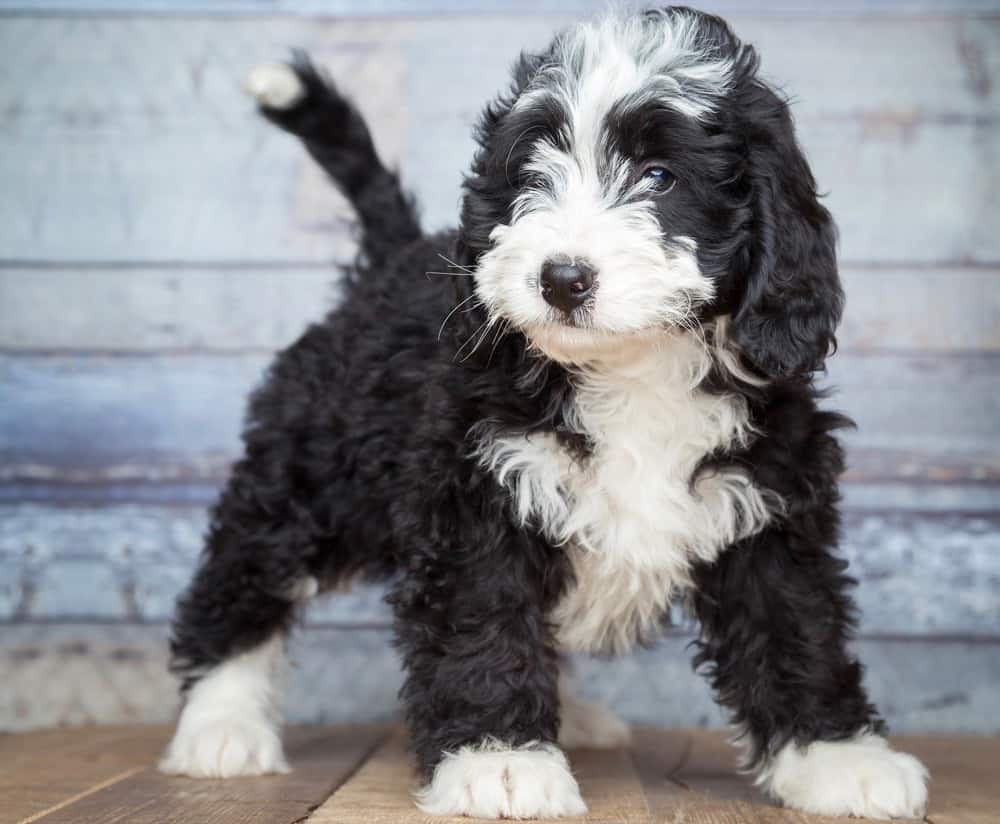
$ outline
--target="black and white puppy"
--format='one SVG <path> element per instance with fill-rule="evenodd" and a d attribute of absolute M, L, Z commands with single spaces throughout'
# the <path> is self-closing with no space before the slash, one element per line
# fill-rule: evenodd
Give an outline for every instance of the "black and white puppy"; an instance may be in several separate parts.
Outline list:
<path fill-rule="evenodd" d="M 560 33 L 543 53 L 521 55 L 510 90 L 485 108 L 457 232 L 426 238 L 396 177 L 381 165 L 362 117 L 305 59 L 255 70 L 247 82 L 265 117 L 297 136 L 356 207 L 362 230 L 360 260 L 346 275 L 343 303 L 278 357 L 250 404 L 241 458 L 216 508 L 200 568 L 178 607 L 171 651 L 187 697 L 163 770 L 200 777 L 285 771 L 275 693 L 285 638 L 307 598 L 354 580 L 386 581 L 406 676 L 401 695 L 422 780 L 417 804 L 430 813 L 525 818 L 580 814 L 586 808 L 559 744 L 622 744 L 628 729 L 608 713 L 583 705 L 560 689 L 560 658 L 566 651 L 616 653 L 656 640 L 672 600 L 683 595 L 702 629 L 696 658 L 747 743 L 746 765 L 775 799 L 806 812 L 883 818 L 921 815 L 926 803 L 925 770 L 915 758 L 891 750 L 849 649 L 854 614 L 844 562 L 836 556 L 842 416 L 818 408 L 813 376 L 831 350 L 843 300 L 835 259 L 835 229 L 796 141 L 787 104 L 757 77 L 758 57 L 718 18 L 680 7 L 642 13 L 613 12 Z"/>

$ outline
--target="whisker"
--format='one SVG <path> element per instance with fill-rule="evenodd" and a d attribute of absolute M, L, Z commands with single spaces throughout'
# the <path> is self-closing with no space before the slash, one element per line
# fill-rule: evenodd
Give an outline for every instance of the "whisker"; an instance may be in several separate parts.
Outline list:
<path fill-rule="evenodd" d="M 449 272 L 431 271 L 427 271 L 424 275 L 434 275 L 456 277 L 474 277 L 474 275 L 470 273 L 460 272 Z"/>
<path fill-rule="evenodd" d="M 472 294 L 454 306 L 444 319 L 439 329 L 437 339 L 440 340 L 444 329 L 449 319 L 454 315 L 456 311 L 468 302 L 477 298 L 477 294 Z"/>
<path fill-rule="evenodd" d="M 469 337 L 456 352 L 455 359 L 459 357 L 467 345 L 475 340 L 471 349 L 462 361 L 463 362 L 473 355 L 486 335 L 495 319 L 488 317 Z"/>
<path fill-rule="evenodd" d="M 491 348 L 487 361 L 487 367 L 489 367 L 493 356 L 500 341 L 506 334 L 510 326 L 510 322 L 505 319 L 497 327 L 498 330 Z"/>
<path fill-rule="evenodd" d="M 475 341 L 469 351 L 461 360 L 463 363 L 473 356 L 479 349 L 488 336 L 490 329 L 491 328 L 487 325 L 479 336 Z"/>
<path fill-rule="evenodd" d="M 505 320 L 499 316 L 494 316 L 490 321 L 490 323 L 483 335 L 476 345 L 476 350 L 483 344 L 488 337 L 492 328 L 496 327 L 498 331 L 502 333 L 503 327 Z M 493 353 L 500 338 L 499 334 L 494 340 L 494 344 L 490 352 L 490 358 L 492 358 Z M 488 358 L 487 365 L 490 363 Z M 471 351 L 469 356 L 471 356 Z"/>
<path fill-rule="evenodd" d="M 467 272 L 472 273 L 473 269 L 456 263 L 443 254 L 439 252 L 437 254 L 439 258 L 440 258 L 450 266 L 456 268 L 461 269 Z"/>
<path fill-rule="evenodd" d="M 464 349 L 480 330 L 485 326 L 488 321 L 484 321 L 466 340 L 459 348 L 456 352 L 453 358 L 453 361 L 457 361 L 459 356 Z"/>

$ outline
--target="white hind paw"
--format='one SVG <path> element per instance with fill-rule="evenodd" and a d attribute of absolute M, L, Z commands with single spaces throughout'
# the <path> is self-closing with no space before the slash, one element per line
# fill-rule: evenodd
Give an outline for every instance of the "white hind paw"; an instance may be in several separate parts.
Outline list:
<path fill-rule="evenodd" d="M 244 88 L 256 101 L 259 105 L 269 108 L 284 110 L 292 108 L 305 96 L 306 90 L 301 80 L 293 68 L 285 64 L 276 63 L 257 66 L 249 73 L 244 82 Z"/>
<path fill-rule="evenodd" d="M 268 641 L 250 650 L 232 657 L 208 672 L 192 686 L 178 721 L 176 732 L 159 766 L 162 772 L 201 778 L 219 778 L 289 772 L 282 748 L 276 690 L 277 677 L 284 659 L 283 639 L 277 635 Z"/>
<path fill-rule="evenodd" d="M 194 725 L 181 725 L 158 767 L 163 773 L 201 778 L 225 778 L 289 772 L 278 732 L 265 720 L 246 720 L 235 718 L 225 718 Z"/>

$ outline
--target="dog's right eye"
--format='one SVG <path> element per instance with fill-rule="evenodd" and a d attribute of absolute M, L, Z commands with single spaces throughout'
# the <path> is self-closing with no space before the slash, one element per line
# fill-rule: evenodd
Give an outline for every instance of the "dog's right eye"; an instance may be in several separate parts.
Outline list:
<path fill-rule="evenodd" d="M 676 176 L 664 166 L 657 163 L 650 163 L 645 165 L 642 169 L 640 177 L 646 179 L 651 180 L 653 184 L 653 191 L 658 194 L 664 194 L 670 191 L 676 183 Z"/>

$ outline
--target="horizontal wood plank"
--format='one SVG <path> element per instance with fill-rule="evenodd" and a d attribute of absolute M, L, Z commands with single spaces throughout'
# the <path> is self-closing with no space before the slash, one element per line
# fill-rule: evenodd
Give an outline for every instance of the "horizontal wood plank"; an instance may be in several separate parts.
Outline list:
<path fill-rule="evenodd" d="M 219 351 L 275 350 L 293 342 L 309 323 L 317 321 L 336 303 L 340 271 L 333 265 L 308 268 L 283 267 L 159 268 L 0 268 L 0 349 L 57 351 L 78 349 L 121 352 L 188 350 Z"/>
<path fill-rule="evenodd" d="M 224 470 L 239 448 L 239 429 L 248 392 L 263 378 L 269 357 L 253 354 L 221 357 L 143 358 L 124 357 L 82 358 L 0 358 L 0 386 L 4 386 L 5 402 L 0 408 L 0 474 L 0 479 L 10 479 L 13 472 L 51 478 L 66 472 L 71 479 L 84 481 L 87 477 L 138 478 L 150 472 L 161 479 L 212 476 Z M 56 414 L 60 410 L 73 409 L 72 415 Z"/>
<path fill-rule="evenodd" d="M 410 794 L 415 785 L 411 758 L 406 750 L 405 734 L 400 730 L 373 753 L 371 758 L 352 776 L 350 780 L 313 812 L 309 819 L 310 824 L 430 824 L 437 820 L 451 824 L 462 819 L 436 818 L 422 814 L 414 805 Z"/>
<path fill-rule="evenodd" d="M 676 788 L 671 777 L 684 762 L 691 749 L 691 738 L 689 730 L 672 730 L 668 732 L 650 727 L 634 726 L 631 731 L 631 743 L 629 750 L 645 795 L 648 809 L 655 821 L 659 822 L 659 812 L 667 799 L 671 798 Z"/>
<path fill-rule="evenodd" d="M 930 464 L 939 459 L 950 461 L 967 459 L 981 468 L 982 474 L 971 476 L 983 481 L 992 476 L 998 466 L 995 448 L 1000 425 L 1000 394 L 995 391 L 1000 375 L 1000 359 L 991 355 L 947 356 L 843 353 L 828 360 L 828 373 L 818 382 L 833 393 L 824 406 L 845 411 L 856 423 L 856 430 L 843 433 L 843 439 L 850 449 L 849 461 L 868 450 L 911 452 L 917 464 L 924 455 Z"/>
<path fill-rule="evenodd" d="M 946 737 L 913 737 L 900 744 L 922 760 L 931 770 L 929 819 L 937 824 L 994 824 L 1000 807 L 1000 788 L 997 783 L 995 765 L 1000 762 L 997 740 L 984 737 L 970 738 L 959 743 Z"/>
<path fill-rule="evenodd" d="M 0 91 L 7 149 L 0 158 L 0 245 L 6 258 L 33 260 L 323 261 L 342 258 L 350 246 L 349 211 L 292 140 L 257 119 L 237 91 L 238 81 L 252 64 L 284 55 L 290 43 L 313 48 L 369 114 L 385 156 L 400 163 L 423 204 L 426 222 L 431 228 L 454 223 L 462 171 L 472 153 L 469 125 L 485 100 L 505 84 L 505 68 L 520 49 L 545 42 L 558 21 L 533 18 L 379 21 L 27 18 L 9 18 L 0 31 L 0 45 L 10 57 L 10 79 Z M 994 94 L 999 21 L 962 19 L 829 21 L 747 18 L 740 28 L 750 40 L 760 40 L 767 71 L 795 94 L 804 144 L 841 225 L 843 259 L 850 261 L 1000 261 L 1000 206 L 992 195 L 998 186 L 996 98 Z M 61 43 L 55 57 L 47 44 Z"/>
<path fill-rule="evenodd" d="M 14 130 L 62 122 L 61 128 L 138 128 L 157 120 L 217 131 L 244 121 L 249 106 L 238 90 L 244 72 L 261 61 L 280 59 L 291 45 L 312 50 L 373 117 L 389 117 L 389 105 L 402 93 L 407 111 L 471 119 L 504 84 L 508 68 L 521 49 L 543 49 L 557 31 L 581 18 L 548 5 L 547 15 L 505 13 L 369 20 L 274 15 L 258 19 L 219 20 L 216 16 L 102 18 L 88 20 L 70 16 L 26 15 L 4 18 L 0 42 L 11 49 L 10 82 L 0 89 L 0 106 L 10 115 L 6 125 Z M 998 70 L 995 53 L 1000 43 L 1000 18 L 946 13 L 905 19 L 833 19 L 808 15 L 775 17 L 763 12 L 728 15 L 740 38 L 754 45 L 762 55 L 764 73 L 794 97 L 796 113 L 805 118 L 828 118 L 896 111 L 939 119 L 943 117 L 980 118 L 1000 115 L 1000 103 L 992 92 Z M 402 89 L 372 75 L 395 73 L 403 63 Z M 377 58 L 392 59 L 393 64 L 370 71 Z M 59 39 L 60 54 L 47 53 L 45 45 Z M 104 116 L 88 122 L 80 116 L 89 110 Z M 448 78 L 448 96 L 441 96 L 439 80 Z M 115 51 L 92 47 L 103 41 L 117 46 Z M 142 102 L 161 105 L 157 110 L 140 107 Z M 91 38 L 91 48 L 79 41 L 84 34 Z M 51 58 L 48 64 L 34 63 L 41 55 Z"/>
<path fill-rule="evenodd" d="M 29 737 L 0 736 L 0 759 L 4 766 L 0 774 L 0 824 L 10 824 L 42 815 L 46 811 L 85 795 L 89 791 L 124 779 L 132 772 L 153 761 L 162 748 L 165 738 L 163 729 L 152 730 L 139 726 L 85 727 L 69 737 L 62 729 L 35 734 Z"/>
<path fill-rule="evenodd" d="M 292 770 L 291 774 L 249 778 L 236 781 L 204 780 L 162 775 L 151 767 L 38 819 L 43 824 L 76 824 L 83 821 L 99 821 L 109 824 L 167 824 L 223 821 L 227 824 L 288 824 L 302 820 L 357 768 L 387 734 L 386 728 L 378 725 L 346 725 L 333 730 L 325 728 L 298 728 L 285 733 L 286 751 Z"/>
<path fill-rule="evenodd" d="M 822 192 L 828 193 L 825 202 L 835 217 L 840 234 L 840 256 L 843 261 L 967 261 L 986 262 L 1000 260 L 1000 238 L 992 229 L 1000 216 L 993 213 L 991 189 L 998 180 L 983 170 L 992 168 L 1000 179 L 1000 133 L 996 128 L 965 124 L 943 125 L 919 124 L 891 114 L 864 122 L 846 124 L 834 121 L 800 123 L 799 136 Z M 963 156 L 929 176 L 919 172 L 935 156 L 940 157 L 957 144 Z"/>
<path fill-rule="evenodd" d="M 214 821 L 290 824 L 307 820 L 313 824 L 393 824 L 465 821 L 425 817 L 416 809 L 410 791 L 416 783 L 403 729 L 398 728 L 386 742 L 372 750 L 370 745 L 386 735 L 386 727 L 339 726 L 291 729 L 285 739 L 295 774 L 233 781 L 198 781 L 160 776 L 142 766 L 147 762 L 140 751 L 125 755 L 135 773 L 62 809 L 27 821 L 60 822 L 99 821 L 151 824 Z M 590 813 L 584 818 L 567 820 L 599 824 L 659 824 L 666 821 L 705 824 L 824 824 L 839 821 L 783 810 L 754 791 L 749 776 L 737 774 L 734 749 L 726 741 L 725 732 L 696 729 L 647 727 L 636 730 L 634 742 L 627 750 L 571 751 L 568 755 Z M 919 756 L 931 773 L 928 820 L 950 824 L 983 824 L 994 821 L 1000 795 L 992 772 L 1000 750 L 1000 739 L 953 736 L 937 738 L 906 736 L 891 741 L 896 748 Z M 99 728 L 21 734 L 10 739 L 18 749 L 47 753 L 53 757 L 37 766 L 39 782 L 56 783 L 68 777 L 62 750 L 86 750 Z M 171 731 L 166 726 L 133 729 L 148 748 L 162 744 Z M 16 801 L 22 791 L 16 782 L 9 797 Z M 0 815 L 4 821 L 17 821 L 6 808 Z M 344 765 L 361 765 L 352 775 Z M 344 781 L 329 799 L 329 788 Z M 311 814 L 308 808 L 325 799 Z"/>
<path fill-rule="evenodd" d="M 177 706 L 176 680 L 167 672 L 167 626 L 151 625 L 77 624 L 6 624 L 0 635 L 0 730 L 22 730 L 57 724 L 111 723 L 129 721 L 170 721 Z M 1000 641 L 873 638 L 855 642 L 854 648 L 866 667 L 866 682 L 875 701 L 895 732 L 1000 734 Z M 328 723 L 338 721 L 382 721 L 399 715 L 397 695 L 403 679 L 389 630 L 353 630 L 313 627 L 295 634 L 292 644 L 286 713 L 291 723 Z M 690 635 L 668 636 L 655 646 L 611 661 L 579 657 L 572 658 L 573 679 L 581 697 L 603 703 L 634 723 L 722 728 L 726 721 L 702 678 L 691 670 Z"/>
<path fill-rule="evenodd" d="M 268 132 L 249 114 L 225 141 L 197 134 L 163 132 L 125 142 L 120 152 L 107 160 L 103 139 L 30 134 L 8 138 L 11 148 L 0 160 L 0 174 L 9 183 L 0 204 L 0 242 L 9 260 L 160 262 L 177 260 L 292 264 L 346 259 L 353 248 L 353 217 L 348 207 L 288 136 Z M 906 137 L 891 120 L 887 129 L 836 120 L 802 124 L 801 138 L 841 231 L 840 257 L 847 262 L 1000 262 L 1000 242 L 991 228 L 1000 222 L 1000 210 L 991 195 L 998 184 L 996 130 L 969 124 L 917 124 Z M 428 143 L 413 151 L 426 153 L 433 144 L 435 157 L 417 157 L 404 167 L 404 177 L 418 196 L 428 229 L 455 225 L 461 172 L 473 149 L 465 126 L 445 130 L 440 124 L 426 128 Z M 48 187 L 40 190 L 34 182 L 49 173 Z M 145 161 L 150 155 L 163 159 L 153 166 Z"/>
<path fill-rule="evenodd" d="M 309 817 L 310 824 L 460 824 L 467 819 L 447 817 L 431 817 L 420 812 L 413 803 L 411 793 L 414 783 L 412 761 L 406 749 L 405 734 L 401 732 L 382 746 L 354 776 Z M 582 818 L 573 817 L 562 819 L 568 822 L 591 822 L 595 824 L 615 824 L 648 822 L 648 811 L 640 782 L 628 755 L 621 750 L 580 752 L 572 755 L 572 767 L 588 806 L 588 814 Z"/>
<path fill-rule="evenodd" d="M 848 266 L 841 268 L 841 277 L 847 297 L 846 308 L 837 341 L 844 352 L 859 351 L 914 350 L 931 352 L 1000 351 L 1000 282 L 996 278 L 1000 270 L 977 268 L 927 268 L 889 267 L 875 268 Z"/>
<path fill-rule="evenodd" d="M 743 824 L 793 824 L 803 824 L 803 819 L 796 813 L 780 809 L 755 788 L 748 777 L 738 773 L 736 751 L 721 735 L 700 730 L 672 730 L 668 739 L 669 752 L 676 752 L 677 746 L 682 746 L 676 763 L 668 767 L 654 749 L 666 737 L 661 730 L 646 728 L 637 731 L 633 755 L 637 762 L 653 821 L 729 822 Z"/>
<path fill-rule="evenodd" d="M 182 505 L 58 506 L 18 504 L 0 506 L 0 558 L 8 584 L 0 590 L 0 620 L 67 622 L 77 620 L 164 622 L 172 615 L 176 598 L 188 583 L 201 550 L 206 527 L 205 508 Z M 1000 573 L 995 566 L 1000 550 L 1000 515 L 848 510 L 841 551 L 860 583 L 856 594 L 862 613 L 861 631 L 866 634 L 997 635 L 1000 630 Z M 316 601 L 305 613 L 309 625 L 344 627 L 388 627 L 391 619 L 379 587 L 358 585 L 349 593 L 338 593 Z"/>
<path fill-rule="evenodd" d="M 239 433 L 246 396 L 262 378 L 270 357 L 256 354 L 125 356 L 103 357 L 0 355 L 0 384 L 6 397 L 0 408 L 0 481 L 30 480 L 52 482 L 200 481 L 222 479 L 239 450 Z M 831 359 L 824 383 L 837 391 L 824 405 L 849 412 L 859 426 L 842 435 L 850 450 L 851 480 L 933 478 L 940 474 L 951 482 L 1000 480 L 1000 453 L 998 449 L 1000 357 L 993 355 L 860 354 L 844 352 Z"/>
<path fill-rule="evenodd" d="M 806 815 L 779 808 L 753 785 L 751 778 L 738 772 L 738 752 L 720 732 L 701 730 L 665 730 L 645 728 L 636 731 L 632 754 L 643 782 L 643 787 L 653 821 L 718 822 L 744 822 L 756 824 L 810 824 L 843 820 Z M 959 741 L 953 738 L 906 737 L 892 739 L 895 748 L 914 754 L 928 766 L 931 774 L 929 808 L 925 820 L 950 824 L 983 824 L 994 819 L 1000 800 L 1000 793 L 991 777 L 992 764 L 1000 752 L 1000 741 L 975 737 Z M 678 763 L 673 763 L 679 740 L 683 749 Z M 658 747 L 664 747 L 669 755 L 666 759 L 659 755 Z"/>
<path fill-rule="evenodd" d="M 164 482 L 80 483 L 18 482 L 0 483 L 0 504 L 41 504 L 49 506 L 100 507 L 136 504 L 157 507 L 189 506 L 206 508 L 215 502 L 224 484 L 224 479 L 193 482 Z M 909 480 L 889 479 L 862 481 L 844 480 L 841 484 L 844 508 L 849 511 L 884 513 L 896 511 L 931 514 L 988 515 L 997 512 L 998 484 L 972 481 L 931 483 L 927 477 L 915 475 Z"/>
<path fill-rule="evenodd" d="M 168 629 L 165 625 L 75 624 L 5 624 L 0 631 L 0 670 L 5 688 L 0 693 L 0 730 L 22 730 L 48 726 L 172 721 L 178 709 L 178 684 L 167 668 Z M 287 677 L 286 715 L 290 723 L 323 723 L 327 720 L 376 722 L 395 716 L 401 679 L 399 664 L 387 631 L 308 629 L 294 637 L 291 647 L 293 666 Z"/>
<path fill-rule="evenodd" d="M 285 267 L 87 267 L 49 266 L 0 268 L 0 348 L 13 352 L 98 351 L 131 352 L 272 350 L 287 345 L 336 302 L 340 272 L 335 266 Z M 1000 351 L 1000 268 L 866 267 L 845 266 L 841 273 L 848 299 L 847 311 L 838 337 L 841 351 L 910 350 L 933 352 Z"/>

